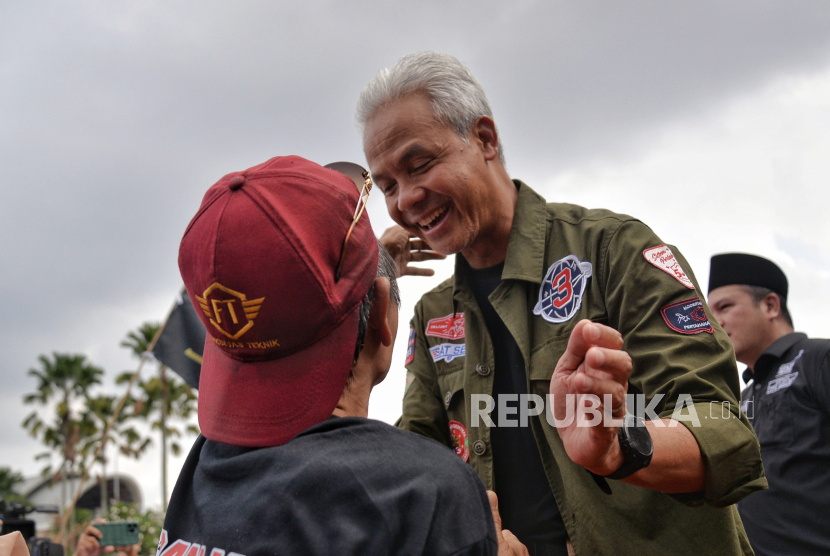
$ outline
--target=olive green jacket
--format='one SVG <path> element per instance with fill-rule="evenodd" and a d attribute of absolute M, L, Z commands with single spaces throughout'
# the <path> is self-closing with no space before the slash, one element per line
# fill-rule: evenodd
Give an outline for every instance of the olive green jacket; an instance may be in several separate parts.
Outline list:
<path fill-rule="evenodd" d="M 672 329 L 660 309 L 702 295 L 688 264 L 676 249 L 671 248 L 682 270 L 675 277 L 669 267 L 647 260 L 663 242 L 642 222 L 627 216 L 560 203 L 548 203 L 525 184 L 518 182 L 519 196 L 500 286 L 488 297 L 519 346 L 526 364 L 528 392 L 545 397 L 554 368 L 565 348 L 572 328 L 583 318 L 620 330 L 633 363 L 628 393 L 644 393 L 647 403 L 660 394 L 664 395 L 654 411 L 661 417 L 675 417 L 690 429 L 699 444 L 707 472 L 704 492 L 674 496 L 609 480 L 613 495 L 605 494 L 586 470 L 570 461 L 556 430 L 543 416 L 530 419 L 548 479 L 577 555 L 621 554 L 724 555 L 752 553 L 734 503 L 767 486 L 755 433 L 740 410 L 738 373 L 731 344 L 704 302 L 702 306 L 713 328 L 695 334 Z M 469 461 L 489 490 L 495 487 L 489 440 L 490 430 L 482 421 L 471 427 L 471 394 L 492 394 L 494 366 L 493 347 L 481 313 L 458 263 L 455 275 L 422 297 L 415 309 L 407 358 L 407 384 L 400 427 L 444 442 Z M 548 268 L 571 254 L 593 267 L 577 312 L 563 322 L 553 323 L 534 313 Z M 463 313 L 463 338 L 447 329 Z M 688 393 L 691 402 L 673 415 L 679 396 Z M 436 347 L 445 344 L 465 344 L 465 356 L 460 348 Z M 694 407 L 700 426 L 694 426 L 690 407 Z"/>

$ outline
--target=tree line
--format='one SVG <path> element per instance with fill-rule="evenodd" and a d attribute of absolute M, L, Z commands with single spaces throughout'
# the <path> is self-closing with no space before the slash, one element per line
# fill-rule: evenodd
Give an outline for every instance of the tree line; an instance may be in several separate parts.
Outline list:
<path fill-rule="evenodd" d="M 24 396 L 23 402 L 35 407 L 22 423 L 23 428 L 47 448 L 34 459 L 45 462 L 41 474 L 61 486 L 62 508 L 72 499 L 75 479 L 94 466 L 100 466 L 101 512 L 105 514 L 109 501 L 118 493 L 109 493 L 106 478 L 110 455 L 113 450 L 126 457 L 140 459 L 158 437 L 161 455 L 162 503 L 165 512 L 167 499 L 167 451 L 177 455 L 181 453 L 181 441 L 185 435 L 199 435 L 199 428 L 187 422 L 196 411 L 196 393 L 174 373 L 159 362 L 151 373 L 144 373 L 127 394 L 126 403 L 106 438 L 106 447 L 94 458 L 108 422 L 112 419 L 119 401 L 124 394 L 105 391 L 102 382 L 105 371 L 88 360 L 86 355 L 54 352 L 50 355 L 39 355 L 36 366 L 27 372 L 36 382 L 34 391 Z M 159 328 L 158 323 L 146 323 L 129 332 L 120 344 L 138 359 L 148 356 L 147 349 Z M 0 469 L 0 478 L 9 490 L 23 478 L 9 469 Z M 116 377 L 116 385 L 128 385 L 134 372 L 126 371 Z"/>

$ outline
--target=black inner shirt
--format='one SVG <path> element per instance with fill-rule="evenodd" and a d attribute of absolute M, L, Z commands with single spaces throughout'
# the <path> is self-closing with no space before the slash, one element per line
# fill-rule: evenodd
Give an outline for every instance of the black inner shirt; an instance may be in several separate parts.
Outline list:
<path fill-rule="evenodd" d="M 501 283 L 503 263 L 484 269 L 472 269 L 462 256 L 458 255 L 466 269 L 470 285 L 481 311 L 493 345 L 495 364 L 492 394 L 496 402 L 491 418 L 496 425 L 490 431 L 496 494 L 499 500 L 499 509 L 504 528 L 509 529 L 525 544 L 551 544 L 561 548 L 561 554 L 566 555 L 567 532 L 546 476 L 534 435 L 530 427 L 498 427 L 499 396 L 505 394 L 528 394 L 525 362 L 517 343 L 489 301 L 489 296 Z M 518 421 L 518 396 L 516 401 L 508 402 L 506 406 L 517 408 L 513 413 L 505 416 L 509 421 Z"/>

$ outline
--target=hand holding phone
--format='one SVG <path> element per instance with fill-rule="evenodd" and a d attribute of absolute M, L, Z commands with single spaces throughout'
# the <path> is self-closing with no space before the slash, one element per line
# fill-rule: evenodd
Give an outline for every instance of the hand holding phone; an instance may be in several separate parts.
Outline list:
<path fill-rule="evenodd" d="M 99 544 L 102 548 L 107 546 L 124 547 L 134 545 L 140 543 L 140 534 L 139 523 L 132 521 L 115 521 L 105 523 L 93 524 L 103 535 L 99 540 Z"/>

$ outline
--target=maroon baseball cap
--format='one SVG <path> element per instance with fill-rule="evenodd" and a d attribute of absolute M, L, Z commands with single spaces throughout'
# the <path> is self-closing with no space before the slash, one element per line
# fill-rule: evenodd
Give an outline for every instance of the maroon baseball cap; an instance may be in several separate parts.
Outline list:
<path fill-rule="evenodd" d="M 179 265 L 186 289 L 208 332 L 204 351 L 200 381 L 198 411 L 201 432 L 210 440 L 240 446 L 257 447 L 283 445 L 300 432 L 330 416 L 345 387 L 353 361 L 358 329 L 358 310 L 376 275 L 379 249 L 367 215 L 361 217 L 352 234 L 339 280 L 335 281 L 335 270 L 359 195 L 354 182 L 345 175 L 296 156 L 275 157 L 245 171 L 228 174 L 208 190 L 197 213 L 186 230 L 180 246 Z"/>

